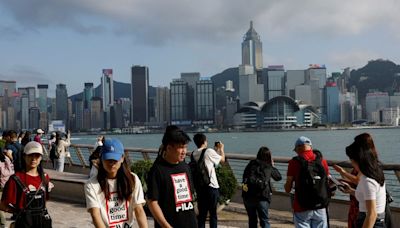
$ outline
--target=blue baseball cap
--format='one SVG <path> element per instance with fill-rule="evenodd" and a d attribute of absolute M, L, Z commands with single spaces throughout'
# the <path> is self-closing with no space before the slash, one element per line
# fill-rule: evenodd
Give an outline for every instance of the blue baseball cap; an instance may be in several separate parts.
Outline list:
<path fill-rule="evenodd" d="M 310 139 L 304 136 L 302 136 L 298 138 L 295 143 L 295 147 L 294 150 L 297 146 L 308 145 L 312 146 L 312 143 Z"/>
<path fill-rule="evenodd" d="M 117 139 L 106 139 L 102 147 L 101 156 L 102 156 L 102 160 L 114 160 L 119 161 L 122 157 L 124 154 L 124 148 L 121 142 Z"/>

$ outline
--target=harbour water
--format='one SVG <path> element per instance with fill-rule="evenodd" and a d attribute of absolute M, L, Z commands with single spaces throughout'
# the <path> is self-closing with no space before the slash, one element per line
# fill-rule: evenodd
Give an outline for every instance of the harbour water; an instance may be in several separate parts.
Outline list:
<path fill-rule="evenodd" d="M 253 132 L 206 133 L 208 141 L 212 146 L 216 140 L 224 143 L 226 153 L 247 154 L 256 154 L 259 147 L 264 146 L 269 147 L 273 154 L 273 156 L 290 157 L 294 156 L 293 147 L 295 140 L 302 135 L 309 137 L 313 143 L 313 147 L 317 148 L 323 152 L 325 158 L 329 160 L 349 160 L 345 154 L 345 147 L 352 143 L 354 137 L 360 133 L 367 132 L 371 134 L 373 138 L 378 151 L 380 160 L 384 163 L 400 163 L 400 128 L 389 128 L 385 129 L 362 129 L 340 130 L 295 131 Z M 161 142 L 162 134 L 135 134 L 131 135 L 106 135 L 106 137 L 117 138 L 121 140 L 125 147 L 144 148 L 158 148 Z M 94 144 L 96 139 L 96 135 L 72 136 L 72 143 L 77 144 Z M 195 148 L 194 143 L 190 143 L 189 148 L 189 152 Z M 188 133 L 192 137 L 193 133 Z"/>

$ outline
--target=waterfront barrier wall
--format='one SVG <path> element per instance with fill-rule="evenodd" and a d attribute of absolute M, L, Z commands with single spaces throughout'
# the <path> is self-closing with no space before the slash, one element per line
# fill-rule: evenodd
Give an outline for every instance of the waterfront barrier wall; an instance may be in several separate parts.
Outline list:
<path fill-rule="evenodd" d="M 64 200 L 81 203 L 84 202 L 83 185 L 88 178 L 89 168 L 89 163 L 88 159 L 91 153 L 94 149 L 92 145 L 80 144 L 72 144 L 69 149 L 71 156 L 66 158 L 65 171 L 69 173 L 60 174 L 49 170 L 50 176 L 57 186 L 52 193 L 52 197 Z M 275 166 L 280 170 L 283 180 L 279 182 L 273 182 L 274 188 L 274 194 L 271 208 L 279 210 L 290 211 L 290 195 L 284 192 L 283 187 L 285 180 L 288 161 L 292 158 L 282 157 L 274 157 Z M 400 164 L 384 164 L 383 167 L 385 174 L 387 188 L 392 195 L 395 201 L 391 205 L 397 224 L 400 224 Z M 226 161 L 232 169 L 238 182 L 238 190 L 242 179 L 242 173 L 249 160 L 255 159 L 255 155 L 233 154 L 226 152 Z M 348 200 L 348 196 L 336 190 L 336 194 L 333 198 L 330 205 L 330 216 L 336 219 L 347 220 L 347 214 Z M 124 150 L 132 162 L 143 160 L 154 160 L 156 158 L 158 149 L 134 148 L 128 148 Z M 332 165 L 340 162 L 341 166 L 350 169 L 352 168 L 350 162 L 337 161 L 333 160 L 328 160 L 328 164 L 332 175 L 339 177 L 337 173 L 333 170 Z M 236 202 L 242 203 L 240 195 L 241 191 L 237 191 L 236 195 L 232 200 Z M 45 167 L 51 168 L 51 163 L 48 158 L 47 154 L 44 155 Z"/>

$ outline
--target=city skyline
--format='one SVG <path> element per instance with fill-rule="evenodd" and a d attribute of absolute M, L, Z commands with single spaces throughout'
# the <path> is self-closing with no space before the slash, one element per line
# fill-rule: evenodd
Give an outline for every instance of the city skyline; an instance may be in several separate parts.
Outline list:
<path fill-rule="evenodd" d="M 310 64 L 325 64 L 329 73 L 346 67 L 359 68 L 367 64 L 368 60 L 380 58 L 400 62 L 396 47 L 400 37 L 396 27 L 400 19 L 397 13 L 400 8 L 400 4 L 395 1 L 387 1 L 383 4 L 375 1 L 327 2 L 301 1 L 245 2 L 219 1 L 190 2 L 172 1 L 165 2 L 153 1 L 119 2 L 114 0 L 112 5 L 107 1 L 1 1 L 0 6 L 0 48 L 5 55 L 1 56 L 0 79 L 5 80 L 16 80 L 18 87 L 33 86 L 40 84 L 49 84 L 48 95 L 54 98 L 56 84 L 67 84 L 68 94 L 76 94 L 83 90 L 85 82 L 93 82 L 95 86 L 99 85 L 103 69 L 113 69 L 114 80 L 130 84 L 130 70 L 132 65 L 144 65 L 149 67 L 149 84 L 153 86 L 168 86 L 173 78 L 179 78 L 181 72 L 199 72 L 206 77 L 219 73 L 230 67 L 237 67 L 241 62 L 241 49 L 240 44 L 251 20 L 263 43 L 263 65 L 284 65 L 285 69 L 305 69 Z"/>

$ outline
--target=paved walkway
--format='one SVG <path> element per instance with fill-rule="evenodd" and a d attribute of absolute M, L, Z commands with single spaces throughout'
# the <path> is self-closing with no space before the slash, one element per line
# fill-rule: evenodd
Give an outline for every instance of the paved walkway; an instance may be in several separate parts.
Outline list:
<path fill-rule="evenodd" d="M 72 228 L 93 227 L 91 218 L 84 205 L 58 201 L 49 201 L 47 204 L 49 212 L 53 220 L 53 227 L 58 228 Z M 230 203 L 224 210 L 219 213 L 219 227 L 224 228 L 243 228 L 247 227 L 247 215 L 245 214 L 243 205 L 236 203 Z M 292 216 L 290 212 L 273 210 L 271 208 L 270 213 L 270 219 L 271 227 L 284 228 L 288 227 L 293 227 L 293 223 L 291 221 Z M 346 227 L 347 223 L 338 221 L 331 221 L 331 227 Z M 154 222 L 152 218 L 149 218 L 149 227 L 154 227 Z M 5 215 L 7 218 L 11 217 L 10 213 Z M 7 220 L 7 228 L 11 221 Z"/>

